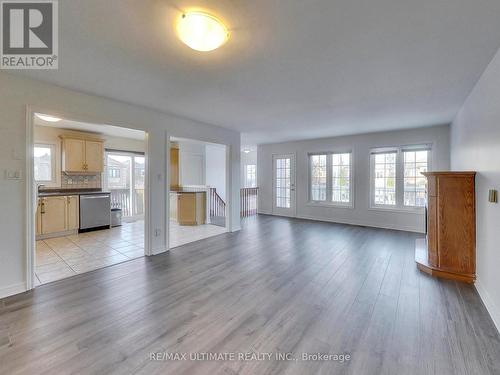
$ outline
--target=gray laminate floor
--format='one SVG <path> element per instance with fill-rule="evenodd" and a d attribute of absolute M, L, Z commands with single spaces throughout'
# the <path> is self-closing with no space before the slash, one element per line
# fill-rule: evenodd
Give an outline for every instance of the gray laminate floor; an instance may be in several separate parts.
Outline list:
<path fill-rule="evenodd" d="M 141 258 L 42 286 L 31 292 L 0 300 L 0 374 L 10 374 L 301 374 L 500 374 L 500 342 L 499 335 L 473 287 L 453 282 L 436 280 L 418 272 L 413 261 L 413 246 L 416 235 L 409 233 L 264 216 L 245 220 L 242 232 L 221 235 L 174 249 L 170 253 L 148 258 Z M 302 353 L 331 353 L 330 360 L 302 360 Z M 193 352 L 203 359 L 207 352 L 216 357 L 211 360 L 189 360 Z M 248 353 L 259 354 L 260 358 L 241 360 Z M 348 355 L 350 360 L 342 362 L 333 355 Z M 276 360 L 276 353 L 282 353 L 287 360 Z M 178 353 L 178 357 L 168 359 L 168 353 Z"/>

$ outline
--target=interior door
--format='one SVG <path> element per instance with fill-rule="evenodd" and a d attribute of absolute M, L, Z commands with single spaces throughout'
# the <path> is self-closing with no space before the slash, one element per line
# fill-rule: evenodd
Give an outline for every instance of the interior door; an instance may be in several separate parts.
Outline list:
<path fill-rule="evenodd" d="M 273 214 L 285 216 L 296 216 L 296 203 L 295 180 L 295 154 L 285 154 L 283 155 L 273 155 Z"/>

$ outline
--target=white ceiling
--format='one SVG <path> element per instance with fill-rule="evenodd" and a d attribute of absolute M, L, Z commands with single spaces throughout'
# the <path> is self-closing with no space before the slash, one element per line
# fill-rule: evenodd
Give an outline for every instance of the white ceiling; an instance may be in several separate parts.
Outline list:
<path fill-rule="evenodd" d="M 494 0 L 219 0 L 215 1 L 119 0 L 69 0 L 60 3 L 60 58 L 58 71 L 19 72 L 62 86 L 138 104 L 209 123 L 242 131 L 244 144 L 251 144 L 443 124 L 451 121 L 500 45 L 500 0 Z M 195 52 L 182 44 L 176 37 L 173 28 L 174 19 L 191 6 L 200 6 L 223 19 L 231 30 L 231 38 L 221 49 L 208 53 Z"/>

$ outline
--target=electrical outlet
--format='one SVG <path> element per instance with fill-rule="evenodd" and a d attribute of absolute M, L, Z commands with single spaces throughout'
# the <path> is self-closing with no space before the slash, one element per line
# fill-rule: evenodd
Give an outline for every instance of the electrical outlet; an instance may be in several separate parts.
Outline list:
<path fill-rule="evenodd" d="M 155 229 L 154 233 L 155 237 L 159 237 L 161 233 L 161 230 L 159 229 Z"/>

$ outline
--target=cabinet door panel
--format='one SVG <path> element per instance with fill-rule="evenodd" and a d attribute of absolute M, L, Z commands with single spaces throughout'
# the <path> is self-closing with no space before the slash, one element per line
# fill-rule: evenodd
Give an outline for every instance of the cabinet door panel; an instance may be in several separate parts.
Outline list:
<path fill-rule="evenodd" d="M 63 170 L 69 172 L 79 172 L 84 171 L 85 157 L 85 141 L 80 139 L 64 139 L 63 144 Z"/>
<path fill-rule="evenodd" d="M 74 230 L 79 228 L 79 197 L 77 196 L 68 196 L 67 199 L 67 230 Z"/>
<path fill-rule="evenodd" d="M 38 199 L 37 205 L 36 216 L 36 234 L 37 236 L 42 234 L 42 227 L 41 208 L 41 199 Z"/>
<path fill-rule="evenodd" d="M 196 195 L 191 193 L 183 193 L 177 195 L 178 199 L 177 211 L 178 217 L 178 221 L 180 225 L 196 225 Z"/>
<path fill-rule="evenodd" d="M 437 204 L 438 208 L 439 231 L 438 235 L 439 257 L 439 262 L 440 268 L 447 271 L 470 274 L 474 272 L 475 266 L 474 245 L 475 247 L 475 226 L 474 203 L 474 183 L 470 179 L 459 177 L 447 176 L 439 178 L 438 195 L 438 200 Z"/>
<path fill-rule="evenodd" d="M 103 143 L 96 141 L 85 141 L 85 145 L 86 171 L 89 172 L 102 172 L 103 170 L 104 159 L 103 158 Z"/>
<path fill-rule="evenodd" d="M 60 197 L 53 197 L 43 198 L 43 203 L 44 207 L 41 215 L 42 217 L 42 234 L 47 234 L 59 232 L 62 232 L 66 230 L 66 197 L 62 196 Z"/>
<path fill-rule="evenodd" d="M 179 149 L 175 148 L 171 148 L 170 151 L 170 185 L 172 189 L 178 189 L 179 187 Z"/>
<path fill-rule="evenodd" d="M 436 267 L 439 266 L 438 261 L 438 254 L 437 231 L 437 198 L 429 195 L 428 200 L 427 223 L 427 238 L 428 254 L 428 258 L 429 264 Z"/>

